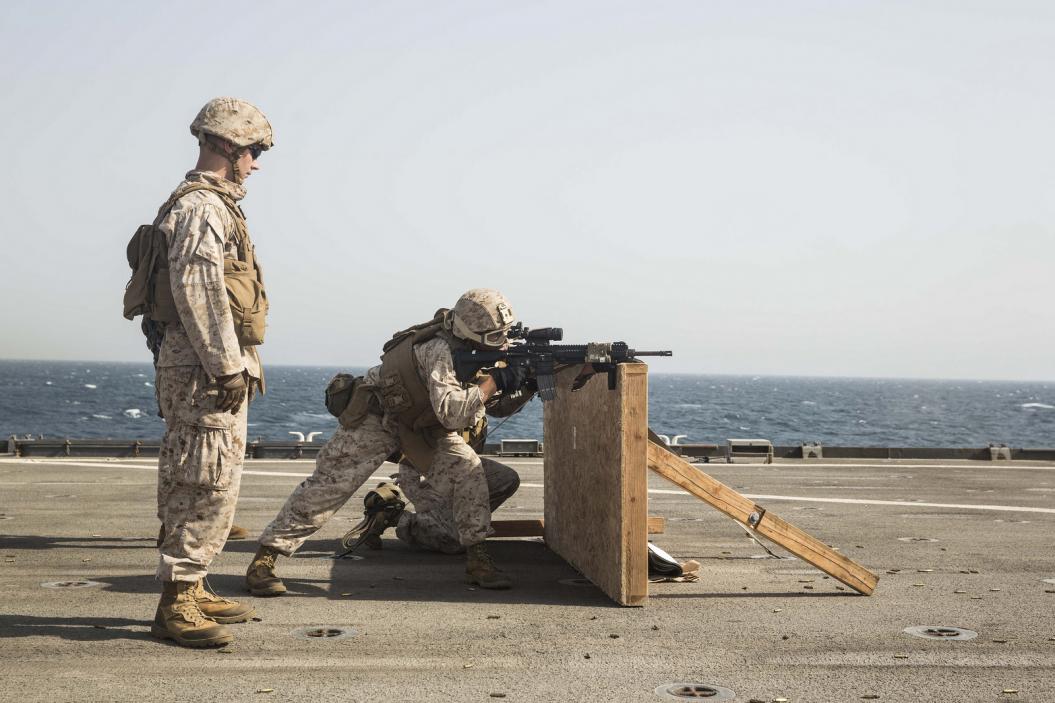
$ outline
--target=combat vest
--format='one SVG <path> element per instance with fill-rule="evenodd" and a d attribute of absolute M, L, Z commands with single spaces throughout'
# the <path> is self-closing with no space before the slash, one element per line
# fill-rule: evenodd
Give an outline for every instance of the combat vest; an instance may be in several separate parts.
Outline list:
<path fill-rule="evenodd" d="M 158 323 L 180 323 L 171 290 L 168 263 L 168 244 L 160 225 L 176 202 L 185 195 L 198 190 L 208 190 L 218 195 L 230 213 L 235 224 L 235 239 L 237 246 L 237 258 L 224 258 L 224 278 L 237 339 L 242 348 L 263 344 L 268 303 L 262 275 L 240 206 L 227 194 L 208 183 L 194 182 L 178 188 L 162 206 L 153 224 L 140 226 L 129 242 L 125 255 L 133 272 L 124 293 L 124 318 L 131 320 L 137 315 L 143 315 Z"/>
<path fill-rule="evenodd" d="M 440 310 L 434 319 L 396 333 L 384 346 L 378 384 L 375 389 L 384 412 L 396 419 L 403 455 L 420 473 L 426 473 L 431 466 L 438 439 L 450 432 L 438 419 L 432 406 L 427 385 L 421 380 L 413 347 L 440 336 L 453 350 L 462 344 L 445 328 L 444 321 L 446 310 Z M 478 450 L 486 439 L 486 416 L 475 427 L 463 429 L 462 434 L 471 447 Z"/>

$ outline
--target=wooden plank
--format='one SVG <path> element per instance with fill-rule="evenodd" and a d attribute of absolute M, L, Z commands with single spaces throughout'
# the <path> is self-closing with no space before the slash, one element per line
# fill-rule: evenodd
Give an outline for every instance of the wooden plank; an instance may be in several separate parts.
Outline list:
<path fill-rule="evenodd" d="M 616 366 L 616 390 L 609 390 L 606 373 L 591 378 L 580 391 L 570 392 L 579 368 L 563 369 L 557 376 L 557 398 L 544 404 L 544 434 L 545 446 L 544 491 L 545 509 L 544 534 L 547 545 L 620 605 L 643 605 L 647 598 L 647 365 L 635 363 Z"/>
<path fill-rule="evenodd" d="M 878 582 L 878 576 L 822 542 L 767 511 L 762 507 L 685 461 L 654 440 L 650 440 L 648 448 L 648 465 L 651 470 L 790 552 L 862 594 L 871 595 Z"/>
<path fill-rule="evenodd" d="M 754 529 L 756 533 L 775 543 L 862 594 L 871 595 L 876 587 L 879 579 L 877 575 L 869 571 L 864 567 L 798 528 L 767 511 L 762 516 L 758 524 Z"/>
<path fill-rule="evenodd" d="M 544 535 L 543 520 L 537 519 L 529 520 L 493 520 L 490 525 L 495 532 L 489 537 L 494 538 L 531 537 L 540 537 Z"/>
<path fill-rule="evenodd" d="M 494 532 L 489 538 L 505 538 L 538 537 L 544 536 L 544 519 L 525 519 L 523 520 L 492 520 L 491 525 Z M 647 528 L 648 534 L 664 534 L 666 518 L 660 516 L 647 516 Z"/>
<path fill-rule="evenodd" d="M 626 605 L 642 605 L 648 598 L 648 538 L 647 523 L 648 479 L 647 460 L 648 430 L 647 364 L 641 363 L 617 365 L 617 388 L 620 410 L 618 432 L 622 442 L 620 473 L 622 538 L 623 563 L 621 571 L 623 592 Z M 601 374 L 597 380 L 609 396 L 614 395 L 608 388 L 607 374 Z"/>
<path fill-rule="evenodd" d="M 756 507 L 755 503 L 737 492 L 706 474 L 655 442 L 650 441 L 648 449 L 648 464 L 650 469 L 690 493 L 702 499 L 722 512 L 745 524 Z"/>

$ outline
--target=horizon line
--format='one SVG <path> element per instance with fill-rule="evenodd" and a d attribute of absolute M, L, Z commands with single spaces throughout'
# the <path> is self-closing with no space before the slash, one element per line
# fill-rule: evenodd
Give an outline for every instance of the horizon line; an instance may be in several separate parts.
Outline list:
<path fill-rule="evenodd" d="M 847 375 L 843 374 L 827 375 L 783 373 L 674 372 L 664 371 L 652 371 L 649 375 L 660 376 L 693 376 L 759 379 L 766 378 L 792 378 L 797 379 L 909 381 L 965 382 L 978 383 L 1055 383 L 1055 380 L 1016 378 L 975 378 L 953 377 Z M 85 360 L 28 358 L 12 358 L 0 357 L 0 363 L 7 362 L 65 363 L 74 364 L 112 364 L 151 365 L 150 361 L 104 360 Z M 265 367 L 356 369 L 369 369 L 372 365 L 307 364 L 282 363 L 268 363 Z"/>

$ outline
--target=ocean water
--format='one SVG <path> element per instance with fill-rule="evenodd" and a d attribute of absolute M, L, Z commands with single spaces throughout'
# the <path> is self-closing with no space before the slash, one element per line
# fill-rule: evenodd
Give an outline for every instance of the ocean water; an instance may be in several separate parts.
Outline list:
<path fill-rule="evenodd" d="M 827 445 L 980 447 L 993 440 L 1018 447 L 1055 447 L 1055 383 L 651 374 L 649 380 L 649 424 L 662 435 L 687 435 L 683 441 L 721 443 L 729 437 L 762 437 L 781 445 L 817 440 Z M 151 364 L 74 362 L 0 361 L 0 438 L 29 435 L 56 438 L 159 439 L 165 426 L 157 416 Z M 268 393 L 252 404 L 249 419 L 250 439 L 288 440 L 290 431 L 323 433 L 317 442 L 331 435 L 338 423 L 323 407 L 323 389 L 338 370 L 360 372 L 364 369 L 302 366 L 269 366 L 267 372 Z M 541 403 L 537 399 L 495 430 L 500 420 L 493 420 L 491 438 L 542 438 Z"/>

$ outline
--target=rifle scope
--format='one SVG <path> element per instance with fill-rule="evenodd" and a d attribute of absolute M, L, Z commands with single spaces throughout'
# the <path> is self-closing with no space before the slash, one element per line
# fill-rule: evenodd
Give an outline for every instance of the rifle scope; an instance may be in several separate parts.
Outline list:
<path fill-rule="evenodd" d="M 563 339 L 563 329 L 558 327 L 534 328 L 525 328 L 522 323 L 518 323 L 509 330 L 508 335 L 509 339 L 523 339 L 529 342 L 537 342 L 560 341 Z"/>

